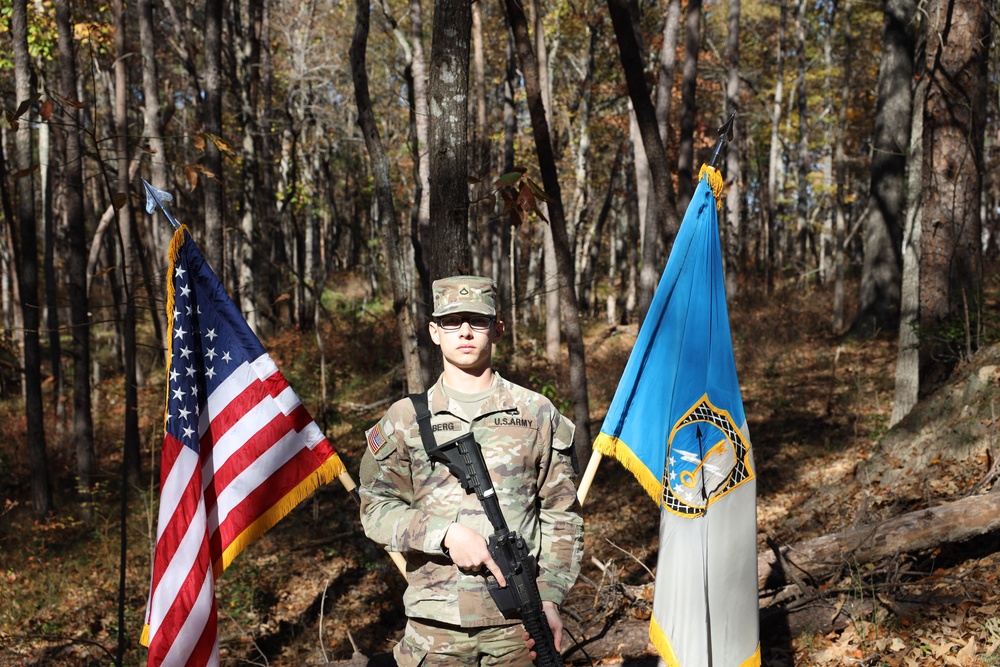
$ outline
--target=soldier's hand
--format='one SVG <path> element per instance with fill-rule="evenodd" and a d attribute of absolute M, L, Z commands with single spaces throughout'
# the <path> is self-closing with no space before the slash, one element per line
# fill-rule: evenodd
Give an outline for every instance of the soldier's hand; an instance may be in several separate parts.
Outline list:
<path fill-rule="evenodd" d="M 446 533 L 443 543 L 453 561 L 460 569 L 478 571 L 485 566 L 493 575 L 501 587 L 506 587 L 506 581 L 499 567 L 490 554 L 485 538 L 478 533 L 467 527 L 457 523 L 452 523 Z"/>
<path fill-rule="evenodd" d="M 555 603 L 546 600 L 542 602 L 542 608 L 553 636 L 554 645 L 557 652 L 561 651 L 563 628 L 563 624 L 558 607 Z M 533 661 L 537 658 L 537 654 L 533 649 L 536 642 L 526 630 L 522 635 L 526 645 L 529 650 L 530 656 Z"/>

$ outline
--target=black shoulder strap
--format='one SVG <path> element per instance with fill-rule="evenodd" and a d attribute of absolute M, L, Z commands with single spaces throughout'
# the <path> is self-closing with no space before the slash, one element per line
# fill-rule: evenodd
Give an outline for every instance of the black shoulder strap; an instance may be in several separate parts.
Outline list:
<path fill-rule="evenodd" d="M 432 449 L 436 448 L 436 443 L 431 425 L 431 414 L 428 407 L 427 392 L 415 394 L 410 394 L 409 397 L 414 407 L 418 426 L 424 448 L 430 459 Z M 433 457 L 431 460 L 433 465 Z"/>

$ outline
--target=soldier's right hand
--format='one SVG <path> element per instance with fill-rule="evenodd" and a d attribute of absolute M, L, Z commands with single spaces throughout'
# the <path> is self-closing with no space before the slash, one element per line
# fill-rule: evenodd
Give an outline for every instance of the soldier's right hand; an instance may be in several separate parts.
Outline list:
<path fill-rule="evenodd" d="M 471 529 L 458 523 L 452 523 L 446 533 L 443 544 L 454 563 L 462 570 L 477 572 L 486 567 L 495 578 L 501 587 L 506 587 L 506 581 L 499 567 L 490 554 L 485 538 Z"/>

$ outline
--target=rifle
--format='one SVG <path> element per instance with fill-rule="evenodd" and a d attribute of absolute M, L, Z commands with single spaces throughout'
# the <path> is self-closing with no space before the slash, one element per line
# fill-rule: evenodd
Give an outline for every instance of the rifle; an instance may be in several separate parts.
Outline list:
<path fill-rule="evenodd" d="M 504 518 L 480 448 L 473 435 L 469 433 L 439 445 L 435 442 L 430 426 L 430 414 L 427 409 L 426 394 L 417 394 L 410 397 L 416 409 L 418 424 L 425 449 L 432 462 L 443 462 L 467 492 L 475 492 L 494 530 L 488 541 L 489 552 L 500 568 L 507 582 L 507 587 L 500 587 L 496 579 L 485 573 L 488 590 L 505 619 L 519 618 L 535 642 L 536 666 L 541 667 L 562 667 L 563 663 L 543 609 L 536 582 L 536 565 L 534 556 L 530 554 L 523 538 L 510 530 Z"/>

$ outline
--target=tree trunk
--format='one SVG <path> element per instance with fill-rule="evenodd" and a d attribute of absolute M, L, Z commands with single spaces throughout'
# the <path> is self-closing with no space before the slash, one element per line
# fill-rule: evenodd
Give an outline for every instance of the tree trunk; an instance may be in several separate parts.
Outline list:
<path fill-rule="evenodd" d="M 695 190 L 694 161 L 694 132 L 697 113 L 696 100 L 696 89 L 700 46 L 701 0 L 688 0 L 685 31 L 686 37 L 681 89 L 681 106 L 679 128 L 678 167 L 678 187 L 677 208 L 678 214 L 682 217 Z"/>
<path fill-rule="evenodd" d="M 638 309 L 640 285 L 639 252 L 642 237 L 641 224 L 639 216 L 639 194 L 632 186 L 635 182 L 633 170 L 635 163 L 635 148 L 634 143 L 632 154 L 626 162 L 627 166 L 626 182 L 628 185 L 626 190 L 627 194 L 625 209 L 621 226 L 623 241 L 626 245 L 624 256 L 625 265 L 622 271 L 622 290 L 623 304 L 621 322 L 634 321 Z"/>
<path fill-rule="evenodd" d="M 156 188 L 167 189 L 166 151 L 160 109 L 159 83 L 152 0 L 138 0 L 138 18 L 142 58 L 144 137 L 150 152 L 150 182 Z M 172 231 L 169 224 L 158 221 L 150 226 L 151 231 L 145 255 L 150 259 L 143 264 L 150 266 L 150 273 L 156 278 L 146 284 L 152 305 L 164 295 L 163 281 L 166 271 L 166 258 Z M 161 344 L 166 359 L 168 345 L 162 334 L 166 327 L 166 315 L 164 307 L 153 307 L 152 315 L 158 340 Z"/>
<path fill-rule="evenodd" d="M 543 244 L 542 261 L 542 288 L 544 293 L 545 341 L 546 358 L 552 364 L 557 363 L 560 355 L 561 330 L 560 315 L 560 274 L 551 224 L 542 225 Z M 542 106 L 545 112 L 545 120 L 548 127 L 552 129 L 552 104 L 549 77 L 548 52 L 544 31 L 542 12 L 538 0 L 530 0 L 529 5 L 532 17 L 535 52 L 538 63 L 539 84 Z M 543 203 L 541 207 L 543 211 L 547 211 L 547 206 Z"/>
<path fill-rule="evenodd" d="M 608 268 L 607 277 L 608 285 L 607 296 L 605 300 L 605 321 L 608 326 L 615 326 L 620 322 L 624 290 L 624 278 L 627 274 L 625 263 L 625 236 L 626 222 L 629 216 L 624 212 L 615 216 L 611 226 L 608 245 Z M 595 309 L 597 304 L 595 299 Z"/>
<path fill-rule="evenodd" d="M 851 328 L 857 333 L 871 333 L 877 330 L 894 330 L 899 324 L 900 288 L 902 265 L 902 238 L 905 213 L 905 181 L 913 111 L 912 88 L 917 13 L 916 0 L 883 0 L 884 20 L 882 35 L 882 51 L 876 95 L 876 110 L 871 167 L 871 178 L 868 213 L 864 223 L 864 259 L 862 268 L 859 312 Z"/>
<path fill-rule="evenodd" d="M 805 275 L 811 268 L 808 256 L 811 234 L 809 227 L 809 188 L 808 177 L 812 167 L 809 152 L 808 127 L 809 123 L 808 113 L 806 76 L 807 61 L 806 52 L 806 8 L 807 0 L 798 0 L 795 25 L 796 38 L 797 66 L 796 96 L 798 121 L 797 162 L 796 234 L 796 244 L 795 255 L 798 261 L 801 274 Z"/>
<path fill-rule="evenodd" d="M 121 296 L 124 309 L 123 333 L 125 402 L 123 467 L 125 478 L 129 483 L 139 484 L 141 475 L 140 441 L 138 421 L 138 387 L 136 353 L 136 320 L 135 295 L 132 288 L 135 263 L 133 252 L 135 235 L 134 220 L 129 193 L 129 181 L 128 133 L 126 99 L 128 83 L 126 68 L 126 29 L 123 0 L 115 0 L 115 105 L 116 146 L 118 173 L 117 188 L 122 197 L 118 211 L 119 237 L 121 260 L 120 272 Z"/>
<path fill-rule="evenodd" d="M 589 210 L 590 193 L 589 170 L 591 138 L 590 131 L 594 62 L 597 45 L 598 30 L 596 25 L 590 24 L 588 28 L 589 38 L 583 78 L 579 85 L 579 104 L 576 119 L 579 137 L 574 158 L 575 193 L 570 209 L 569 222 L 577 231 L 575 247 L 576 274 L 580 279 L 580 285 L 577 293 L 581 311 L 585 313 L 589 311 L 591 302 L 590 295 L 592 287 L 589 279 L 584 279 L 586 271 L 585 266 L 590 259 L 584 246 L 589 245 L 586 237 L 580 243 L 580 235 L 584 234 L 582 229 Z M 616 159 L 621 159 L 619 153 Z"/>
<path fill-rule="evenodd" d="M 918 28 L 915 52 L 918 56 L 914 61 L 914 71 L 917 82 L 913 90 L 910 142 L 907 154 L 905 220 L 899 333 L 893 406 L 890 418 L 890 427 L 900 422 L 918 402 L 920 386 L 920 343 L 918 334 L 920 313 L 920 261 L 923 197 L 921 186 L 923 179 L 923 139 L 924 111 L 929 80 L 926 74 L 926 49 L 922 41 L 926 38 L 926 32 Z"/>
<path fill-rule="evenodd" d="M 547 360 L 553 364 L 557 363 L 560 355 L 560 275 L 551 225 L 542 224 L 543 241 L 542 286 L 545 296 L 545 347 Z"/>
<path fill-rule="evenodd" d="M 411 108 L 410 115 L 414 187 L 414 199 L 410 230 L 412 266 L 405 266 L 405 276 L 411 308 L 411 317 L 415 323 L 427 322 L 431 319 L 432 305 L 430 269 L 428 265 L 432 237 L 430 217 L 430 159 L 428 153 L 429 118 L 427 72 L 423 44 L 422 0 L 409 0 L 410 29 L 408 45 L 410 56 L 409 60 Z M 416 349 L 411 351 L 419 363 L 422 376 L 421 386 L 428 387 L 442 370 L 442 362 L 431 341 L 426 327 L 416 325 Z"/>
<path fill-rule="evenodd" d="M 9 179 L 5 176 L 9 173 L 2 145 L 0 148 L 0 205 L 2 205 L 3 219 L 0 223 L 0 293 L 2 304 L 3 330 L 5 334 L 13 339 L 15 329 L 20 331 L 20 311 L 15 305 L 15 294 L 18 290 L 17 285 L 17 273 L 19 269 L 19 262 L 15 259 L 16 251 L 13 240 L 17 235 L 15 223 L 16 219 Z"/>
<path fill-rule="evenodd" d="M 738 118 L 733 125 L 733 137 L 726 143 L 725 156 L 726 227 L 728 231 L 724 259 L 726 270 L 725 281 L 727 298 L 731 300 L 737 297 L 741 259 L 745 245 L 742 222 L 740 165 L 741 125 Z M 729 0 L 728 28 L 726 60 L 726 118 L 739 111 L 739 52 L 740 0 Z"/>
<path fill-rule="evenodd" d="M 610 216 L 617 184 L 618 173 L 621 167 L 624 149 L 620 146 L 608 176 L 607 191 L 600 211 L 585 234 L 579 253 L 581 258 L 579 274 L 580 278 L 581 310 L 597 315 L 596 293 L 594 282 L 594 276 L 602 245 L 601 241 L 604 229 Z M 617 259 L 614 246 L 616 237 L 613 233 L 609 248 L 610 252 L 607 281 L 609 293 L 614 293 L 617 267 Z"/>
<path fill-rule="evenodd" d="M 516 85 L 519 78 L 517 70 L 512 31 L 508 27 L 506 44 L 505 71 L 503 83 L 503 101 L 502 118 L 504 135 L 501 173 L 511 173 L 515 165 L 514 145 L 517 132 Z M 511 336 L 514 362 L 517 363 L 518 337 L 519 333 L 516 303 L 516 293 L 515 228 L 506 220 L 501 218 L 501 245 L 505 261 L 501 263 L 499 285 L 500 301 L 503 305 L 507 315 L 507 323 Z"/>
<path fill-rule="evenodd" d="M 430 119 L 430 200 L 432 244 L 429 263 L 432 279 L 472 272 L 468 233 L 468 106 L 469 70 L 471 39 L 471 4 L 466 0 L 441 0 L 435 4 L 429 77 Z"/>
<path fill-rule="evenodd" d="M 662 35 L 663 43 L 660 55 L 660 66 L 657 78 L 655 112 L 660 137 L 665 147 L 668 143 L 669 127 L 669 120 L 672 98 L 674 71 L 676 63 L 676 46 L 681 10 L 681 0 L 669 0 Z M 735 5 L 738 18 L 739 0 L 734 0 Z M 732 19 L 733 5 L 730 4 L 730 19 Z M 731 45 L 733 37 L 731 31 L 728 44 Z M 732 23 L 729 30 L 732 31 Z"/>
<path fill-rule="evenodd" d="M 245 18 L 239 2 L 233 2 L 230 10 L 233 15 L 235 54 L 237 60 L 240 104 L 238 117 L 242 132 L 242 150 L 240 203 L 241 207 L 238 233 L 233 234 L 232 250 L 234 267 L 239 287 L 237 293 L 241 311 L 251 329 L 260 336 L 260 323 L 258 319 L 258 278 L 256 269 L 261 259 L 258 224 L 258 197 L 260 162 L 257 137 L 261 131 L 257 116 L 259 105 L 261 40 L 258 32 L 264 22 L 263 13 L 269 10 L 261 2 L 247 4 L 248 13 Z"/>
<path fill-rule="evenodd" d="M 201 121 L 205 136 L 204 165 L 210 175 L 200 180 L 204 195 L 205 217 L 204 241 L 201 245 L 208 264 L 216 271 L 224 285 L 233 278 L 225 275 L 225 265 L 223 183 L 224 179 L 221 152 L 216 141 L 221 139 L 222 123 L 223 74 L 222 69 L 222 36 L 223 0 L 205 0 L 204 54 L 205 62 Z"/>
<path fill-rule="evenodd" d="M 64 188 L 64 212 L 68 247 L 67 270 L 67 294 L 69 299 L 73 364 L 73 441 L 76 454 L 78 487 L 85 502 L 95 482 L 96 460 L 94 441 L 90 375 L 91 370 L 89 296 L 87 288 L 87 246 L 83 183 L 82 156 L 80 141 L 81 113 L 74 105 L 68 105 L 65 112 L 69 121 L 65 131 Z M 75 100 L 77 77 L 74 42 L 69 0 L 56 0 L 55 5 L 58 34 L 61 91 L 67 100 Z"/>
<path fill-rule="evenodd" d="M 930 81 L 927 93 L 923 134 L 923 205 L 920 262 L 921 389 L 926 391 L 945 379 L 955 363 L 978 346 L 977 329 L 981 324 L 983 279 L 980 197 L 982 182 L 984 126 L 991 23 L 987 5 L 980 0 L 930 0 L 926 16 L 927 76 Z M 947 335 L 947 329 L 965 331 L 958 340 Z"/>
<path fill-rule="evenodd" d="M 847 160 L 845 149 L 845 130 L 847 126 L 849 98 L 852 83 L 854 42 L 851 30 L 851 18 L 852 0 L 847 0 L 844 7 L 844 16 L 841 21 L 844 49 L 843 75 L 841 81 L 840 106 L 837 125 L 834 130 L 834 172 L 835 176 L 834 201 L 834 226 L 832 250 L 834 281 L 834 309 L 832 327 L 834 332 L 840 332 L 844 329 L 845 265 L 847 260 L 844 245 L 847 233 L 846 206 Z M 834 24 L 832 12 L 830 23 Z"/>
<path fill-rule="evenodd" d="M 473 86 L 475 113 L 472 174 L 483 184 L 478 188 L 482 193 L 493 181 L 494 168 L 490 160 L 490 129 L 488 125 L 485 62 L 481 3 L 475 1 L 472 5 L 473 25 L 472 29 L 473 45 Z M 492 250 L 496 245 L 496 219 L 493 213 L 492 199 L 477 198 L 473 219 L 473 235 L 476 250 L 473 254 L 476 275 L 496 278 L 496 270 Z"/>
<path fill-rule="evenodd" d="M 661 259 L 668 251 L 662 247 L 662 236 L 656 222 L 656 210 L 655 193 L 652 188 L 649 164 L 641 133 L 631 101 L 629 99 L 629 134 L 633 147 L 630 163 L 634 177 L 639 232 L 640 256 L 644 258 L 648 256 L 650 261 L 644 261 L 643 267 L 645 271 L 640 280 L 649 284 L 651 299 L 659 278 L 658 266 L 664 263 Z M 643 310 L 639 315 L 639 321 L 643 316 Z"/>
<path fill-rule="evenodd" d="M 910 144 L 907 154 L 907 193 L 903 254 L 903 266 L 900 308 L 900 318 L 893 404 L 889 422 L 889 428 L 900 422 L 919 401 L 919 355 L 920 343 L 918 333 L 919 320 L 920 260 L 922 195 L 920 185 L 922 181 L 922 165 L 923 110 L 928 81 L 926 77 L 921 77 L 913 95 L 914 108 L 918 110 L 912 117 Z"/>
<path fill-rule="evenodd" d="M 654 107 L 649 95 L 643 74 L 645 70 L 642 54 L 632 22 L 627 0 L 607 0 L 629 93 L 642 138 L 643 147 L 653 179 L 655 206 L 648 206 L 642 243 L 643 251 L 638 310 L 640 319 L 644 318 L 657 284 L 660 270 L 655 241 L 658 234 L 664 241 L 664 249 L 668 250 L 679 227 L 679 222 L 665 148 L 660 138 Z"/>
<path fill-rule="evenodd" d="M 375 185 L 382 244 L 393 292 L 393 305 L 398 330 L 404 353 L 404 364 L 406 368 L 408 391 L 418 391 L 424 386 L 418 361 L 413 357 L 416 335 L 407 302 L 407 291 L 401 276 L 403 269 L 403 254 L 400 243 L 393 200 L 389 160 L 382 146 L 371 104 L 366 67 L 366 51 L 369 28 L 369 3 L 365 0 L 357 0 L 355 30 L 349 53 L 356 101 L 358 109 L 358 119 L 369 155 L 372 174 Z"/>
<path fill-rule="evenodd" d="M 43 268 L 46 312 L 46 331 L 48 339 L 48 353 L 51 371 L 51 384 L 53 388 L 53 424 L 57 441 L 65 444 L 65 393 L 60 332 L 59 303 L 57 290 L 56 253 L 56 242 L 57 234 L 53 212 L 53 176 L 51 168 L 54 154 L 52 143 L 52 126 L 48 123 L 41 123 L 38 128 L 39 142 L 38 148 L 40 167 L 39 173 L 41 184 L 41 209 L 43 213 L 43 226 L 44 248 Z"/>
<path fill-rule="evenodd" d="M 507 18 L 513 32 L 525 88 L 544 190 L 552 201 L 547 204 L 561 279 L 561 304 L 569 352 L 570 382 L 573 392 L 575 432 L 575 449 L 580 460 L 589 460 L 591 446 L 589 404 L 587 385 L 585 350 L 582 330 L 575 291 L 575 271 L 572 251 L 569 244 L 556 163 L 542 102 L 538 76 L 538 64 L 532 49 L 523 8 L 514 0 L 505 0 Z"/>
<path fill-rule="evenodd" d="M 769 292 L 773 288 L 772 271 L 776 270 L 774 252 L 777 242 L 778 209 L 777 205 L 781 178 L 781 165 L 782 147 L 780 137 L 780 124 L 782 112 L 784 85 L 785 35 L 787 9 L 786 4 L 787 0 L 780 0 L 780 17 L 775 67 L 776 71 L 775 86 L 772 102 L 771 127 L 771 136 L 767 180 L 767 216 L 765 228 L 767 232 L 766 249 L 766 270 L 768 274 L 767 287 Z"/>
<path fill-rule="evenodd" d="M 781 547 L 782 562 L 778 564 L 774 550 L 758 553 L 758 584 L 761 589 L 773 589 L 791 581 L 782 570 L 794 566 L 797 577 L 818 583 L 838 574 L 850 564 L 863 564 L 870 563 L 902 553 L 911 553 L 936 547 L 946 543 L 959 542 L 1000 529 L 1000 493 L 993 492 L 974 496 L 905 514 L 881 523 L 848 530 Z"/>
<path fill-rule="evenodd" d="M 32 125 L 28 120 L 30 109 L 21 119 L 16 135 L 16 168 L 30 174 L 17 180 L 18 212 L 18 243 L 15 243 L 15 264 L 20 263 L 19 281 L 23 329 L 23 391 L 27 424 L 27 443 L 33 512 L 37 519 L 44 519 L 52 509 L 52 498 L 48 472 L 41 382 L 40 307 L 38 292 L 38 280 L 37 227 L 34 204 L 34 178 L 30 173 L 33 162 L 32 137 Z M 10 22 L 10 28 L 14 53 L 16 96 L 17 104 L 30 100 L 35 90 L 35 79 L 31 69 L 28 47 L 27 9 L 25 0 L 14 0 Z"/>

